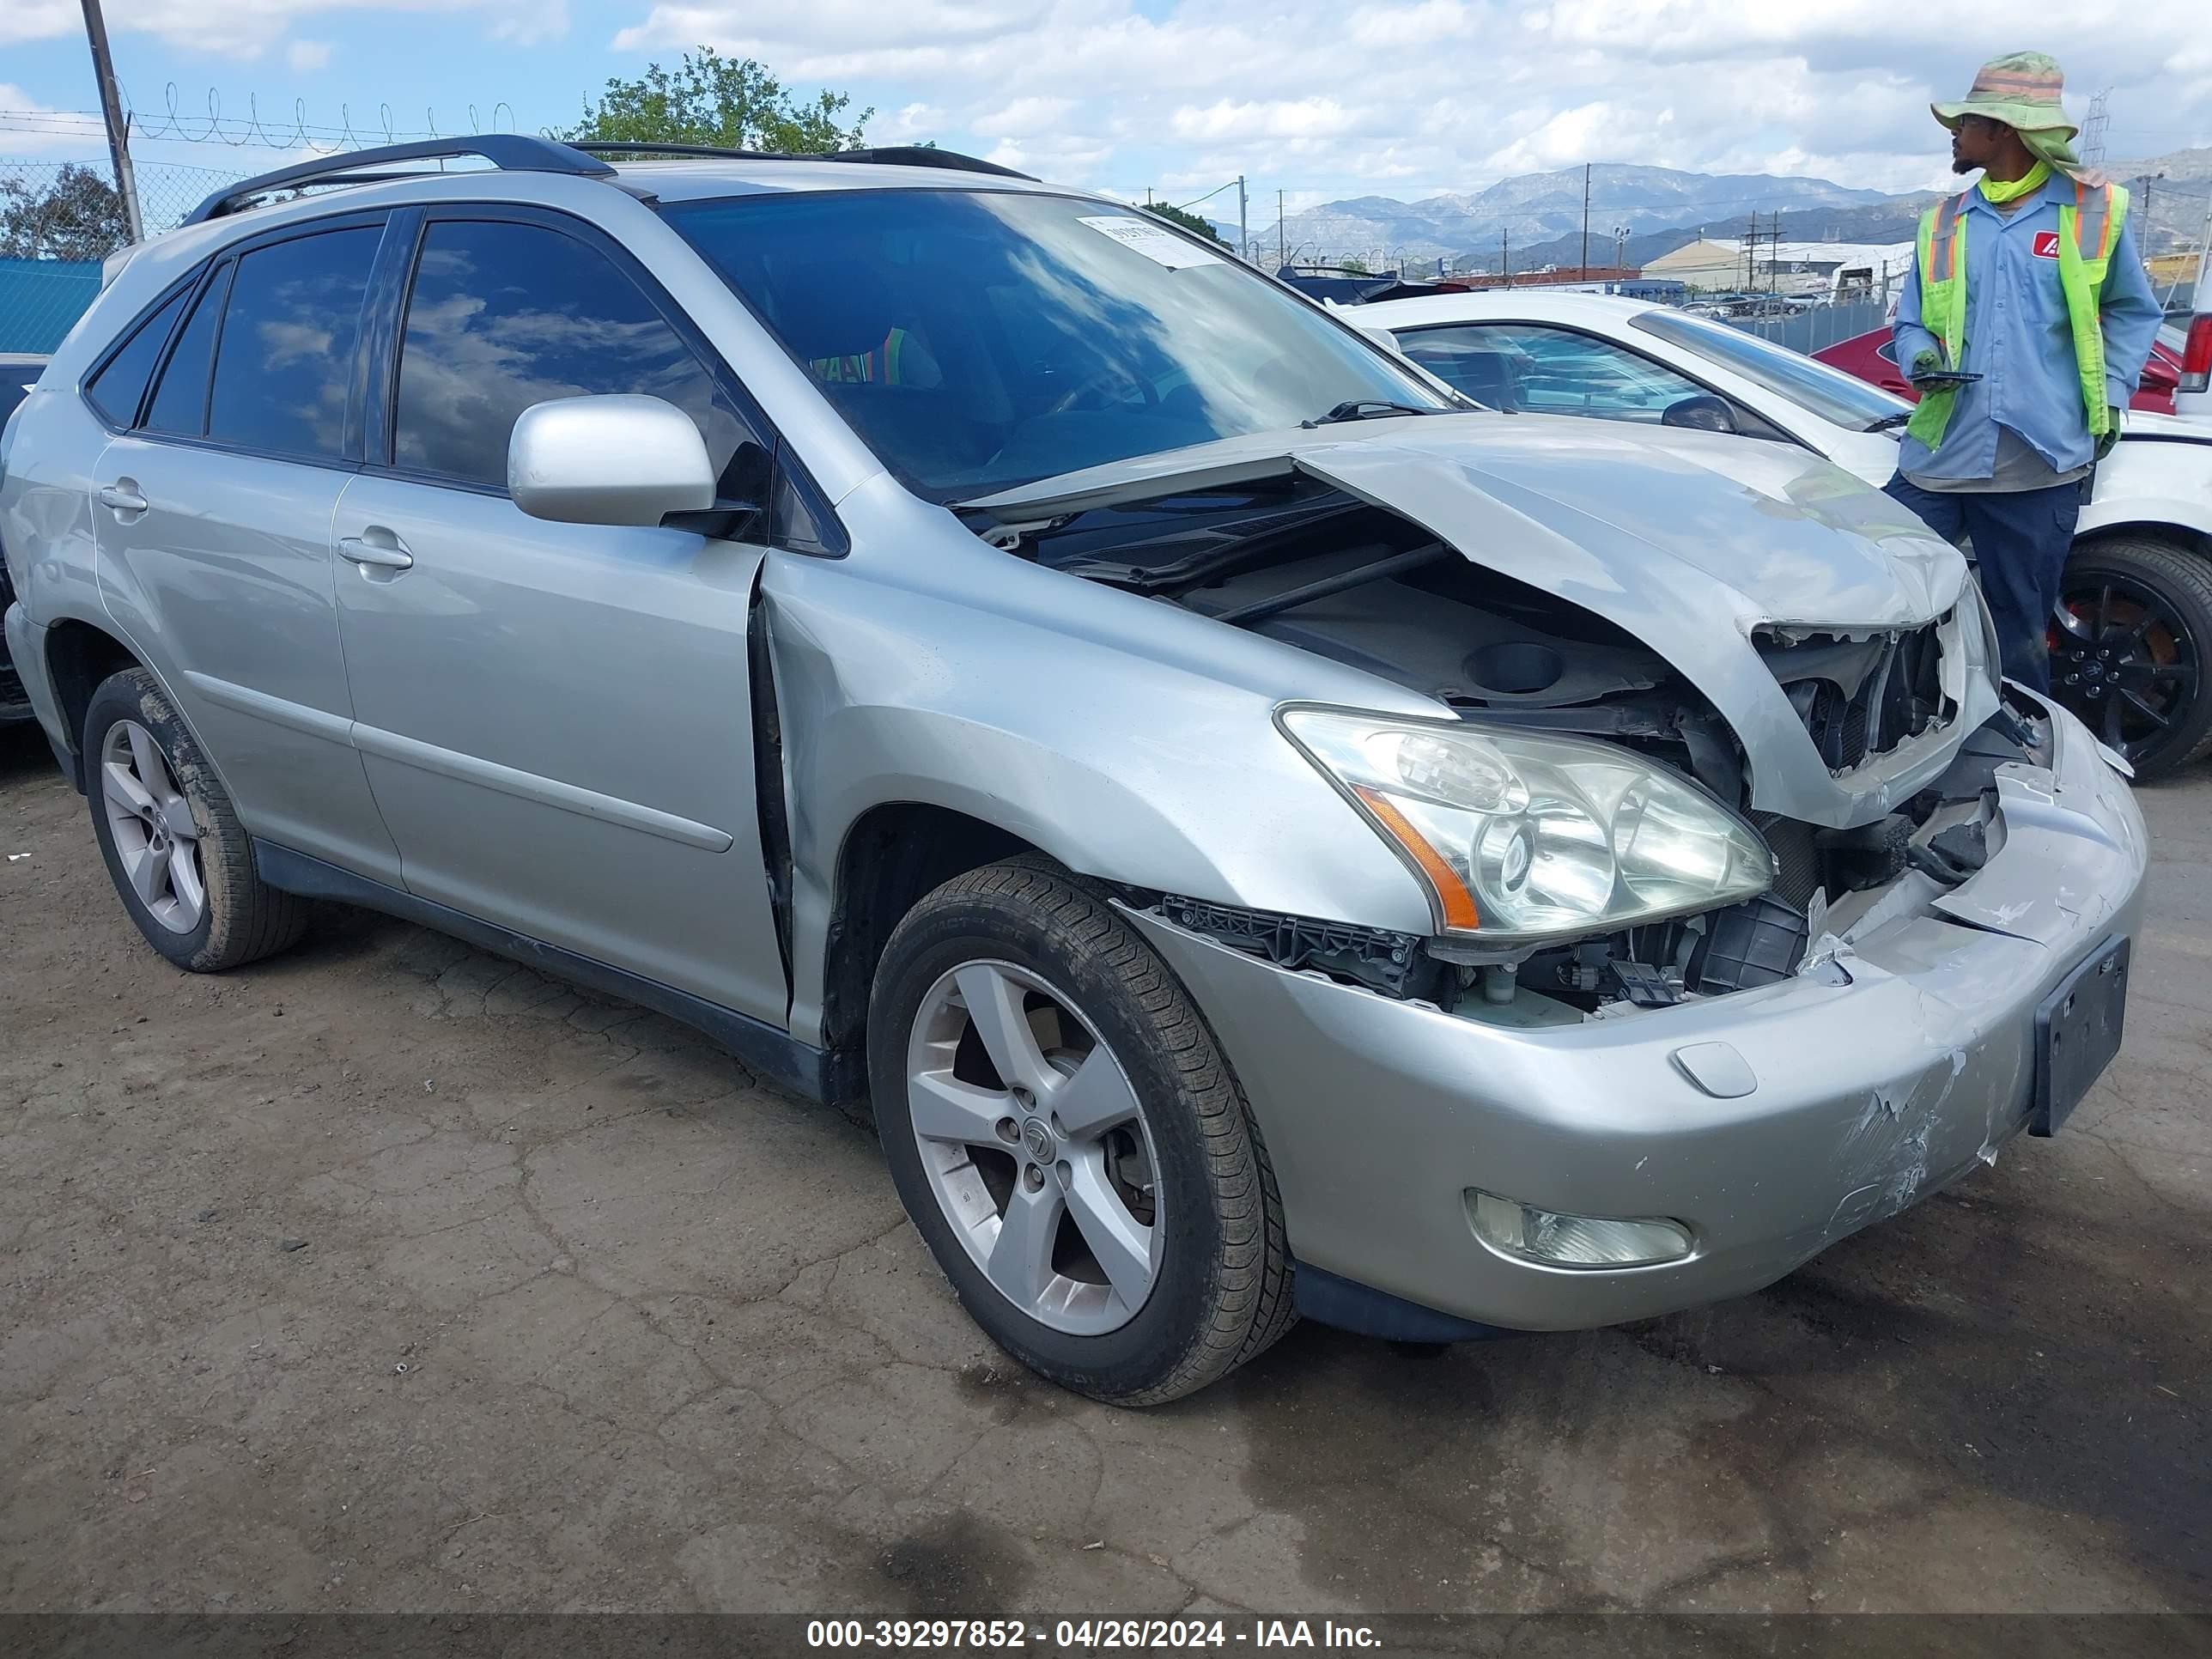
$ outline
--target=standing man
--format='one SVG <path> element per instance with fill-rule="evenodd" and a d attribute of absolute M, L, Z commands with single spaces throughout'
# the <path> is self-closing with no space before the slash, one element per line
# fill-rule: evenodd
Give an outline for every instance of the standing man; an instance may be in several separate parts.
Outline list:
<path fill-rule="evenodd" d="M 1928 210 L 1918 228 L 1917 282 L 1904 286 L 1894 328 L 1894 354 L 1921 394 L 1887 491 L 1954 544 L 1971 539 L 2000 641 L 2002 673 L 2041 692 L 2049 690 L 2046 631 L 2059 598 L 2061 574 L 2094 463 L 2111 448 L 2162 318 L 2127 224 L 2128 193 L 2084 167 L 2073 153 L 2057 61 L 2040 53 L 2013 53 L 1984 64 L 1964 102 L 1930 106 L 1951 135 L 1954 173 L 1982 172 L 1978 185 Z"/>

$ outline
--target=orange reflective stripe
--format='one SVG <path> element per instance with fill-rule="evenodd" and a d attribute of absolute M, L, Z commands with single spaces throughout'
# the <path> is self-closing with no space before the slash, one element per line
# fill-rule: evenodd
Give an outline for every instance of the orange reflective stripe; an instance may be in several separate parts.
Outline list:
<path fill-rule="evenodd" d="M 1957 198 L 1948 198 L 1940 205 L 1932 240 L 1930 263 L 1935 281 L 1948 281 L 1956 277 L 1958 256 L 1956 228 L 1966 197 L 1963 195 Z"/>
<path fill-rule="evenodd" d="M 2093 189 L 2076 180 L 2076 216 L 2075 240 L 2075 249 L 2087 260 L 2108 257 L 2110 241 L 2114 227 L 2110 186 L 2102 185 Z"/>

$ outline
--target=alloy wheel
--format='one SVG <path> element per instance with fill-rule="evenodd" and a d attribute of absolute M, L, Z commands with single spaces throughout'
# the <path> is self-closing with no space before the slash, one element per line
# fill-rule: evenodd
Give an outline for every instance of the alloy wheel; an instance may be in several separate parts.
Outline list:
<path fill-rule="evenodd" d="M 2093 582 L 2069 587 L 2061 599 L 2048 636 L 2053 696 L 2122 757 L 2134 760 L 2158 746 L 2185 718 L 2200 691 L 2201 645 L 2169 599 L 2147 583 L 2100 573 Z"/>
<path fill-rule="evenodd" d="M 1165 1237 L 1152 1136 L 1134 1091 L 1113 1053 L 1066 994 L 1026 969 L 1000 961 L 971 961 L 942 974 L 922 1000 L 908 1042 L 907 1088 L 910 1118 L 927 1182 L 957 1237 L 990 1283 L 1019 1310 L 1056 1331 L 1100 1336 L 1126 1324 L 1143 1306 L 1159 1275 Z"/>
<path fill-rule="evenodd" d="M 117 854 L 131 886 L 148 911 L 165 927 L 178 933 L 192 933 L 206 913 L 207 900 L 197 824 L 154 734 L 137 722 L 125 720 L 111 727 L 103 744 L 100 770 L 102 801 Z"/>

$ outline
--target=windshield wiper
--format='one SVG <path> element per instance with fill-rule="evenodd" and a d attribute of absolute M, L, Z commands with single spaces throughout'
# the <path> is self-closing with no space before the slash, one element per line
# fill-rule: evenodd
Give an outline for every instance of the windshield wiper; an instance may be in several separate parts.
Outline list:
<path fill-rule="evenodd" d="M 1444 410 L 1419 407 L 1377 399 L 1354 399 L 1340 403 L 1323 414 L 1301 422 L 1302 428 L 1313 428 L 1330 424 L 1400 415 L 1419 416 L 1444 413 Z"/>
<path fill-rule="evenodd" d="M 1912 417 L 1914 411 L 1907 410 L 1881 416 L 1863 428 L 1863 431 L 1869 433 L 1894 429 L 1906 425 Z"/>

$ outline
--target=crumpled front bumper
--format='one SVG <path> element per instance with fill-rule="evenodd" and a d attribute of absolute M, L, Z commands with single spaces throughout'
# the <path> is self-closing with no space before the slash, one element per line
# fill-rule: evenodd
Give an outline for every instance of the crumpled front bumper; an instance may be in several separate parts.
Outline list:
<path fill-rule="evenodd" d="M 1839 1237 L 1899 1212 L 1995 1153 L 2024 1127 L 2033 1091 L 2038 1005 L 2087 953 L 2137 929 L 2148 848 L 2130 790 L 2077 720 L 2050 705 L 2052 764 L 1999 769 L 2002 840 L 1981 872 L 1929 910 L 1879 925 L 1839 951 L 1832 969 L 1742 993 L 1562 1027 L 1516 1030 L 1279 968 L 1141 913 L 1133 921 L 1196 997 L 1243 1083 L 1276 1169 L 1293 1253 L 1299 1261 L 1428 1307 L 1501 1328 L 1589 1328 L 1745 1294 L 1781 1277 Z M 1697 1241 L 1690 1257 L 1624 1270 L 1550 1267 L 1503 1255 L 1475 1236 L 1466 1195 L 1478 1188 L 1565 1213 L 1685 1221 Z M 1756 1084 L 1739 1098 L 1716 1098 L 1690 1076 L 1677 1052 L 1711 1042 L 1734 1048 Z"/>

